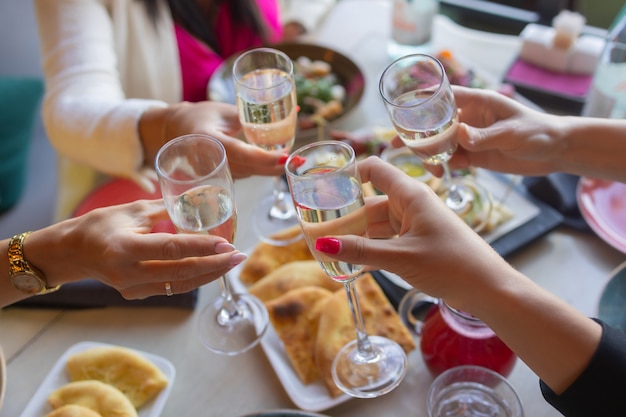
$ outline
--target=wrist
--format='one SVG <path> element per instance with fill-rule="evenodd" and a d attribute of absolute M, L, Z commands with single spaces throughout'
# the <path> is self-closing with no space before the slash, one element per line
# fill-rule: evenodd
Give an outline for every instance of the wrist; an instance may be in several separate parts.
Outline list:
<path fill-rule="evenodd" d="M 28 261 L 45 275 L 49 286 L 56 286 L 80 280 L 80 267 L 78 261 L 79 255 L 75 249 L 77 246 L 71 243 L 71 235 L 67 226 L 72 224 L 75 220 L 73 219 L 68 219 L 39 230 L 32 232 L 28 237 L 24 244 L 24 256 Z"/>
<path fill-rule="evenodd" d="M 167 142 L 168 138 L 168 123 L 173 111 L 171 107 L 155 107 L 147 110 L 142 114 L 138 125 L 139 135 L 144 154 L 144 163 L 151 166 L 161 146 Z"/>

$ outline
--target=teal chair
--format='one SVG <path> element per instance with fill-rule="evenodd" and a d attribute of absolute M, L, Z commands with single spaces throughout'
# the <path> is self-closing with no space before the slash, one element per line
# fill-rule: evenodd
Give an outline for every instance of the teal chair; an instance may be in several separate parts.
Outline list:
<path fill-rule="evenodd" d="M 28 154 L 30 147 L 34 124 L 39 114 L 39 108 L 44 90 L 44 85 L 41 79 L 33 77 L 7 76 L 0 76 L 0 213 L 7 211 L 18 202 L 23 192 L 27 177 L 28 167 Z"/>

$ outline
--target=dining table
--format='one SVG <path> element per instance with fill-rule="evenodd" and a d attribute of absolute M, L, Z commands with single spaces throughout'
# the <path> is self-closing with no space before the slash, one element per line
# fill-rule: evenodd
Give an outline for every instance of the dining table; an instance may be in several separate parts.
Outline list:
<path fill-rule="evenodd" d="M 37 308 L 11 307 L 0 310 L 0 341 L 7 363 L 6 393 L 0 417 L 19 417 L 57 361 L 70 346 L 83 341 L 101 342 L 129 347 L 160 356 L 170 361 L 175 369 L 171 388 L 160 415 L 170 417 L 235 417 L 262 410 L 296 408 L 261 345 L 237 356 L 225 356 L 211 353 L 199 342 L 196 321 L 202 307 L 221 290 L 217 281 L 200 288 L 196 308 L 180 308 L 168 306 L 114 306 L 87 308 Z M 561 225 L 506 256 L 510 264 L 541 286 L 555 294 L 588 316 L 596 316 L 600 297 L 611 272 L 626 259 L 626 255 L 608 244 L 594 233 Z M 390 62 L 387 46 L 391 31 L 391 2 L 383 0 L 341 0 L 306 41 L 332 48 L 351 58 L 361 69 L 365 78 L 365 88 L 358 106 L 332 126 L 339 129 L 352 131 L 390 125 L 377 87 L 381 73 Z M 433 23 L 432 50 L 447 49 L 497 84 L 520 51 L 521 41 L 517 36 L 481 31 L 464 27 L 443 15 L 437 15 Z M 353 398 L 320 412 L 332 417 L 427 416 L 426 395 L 434 378 L 426 368 L 417 348 L 408 355 L 409 369 L 403 382 L 391 392 L 378 398 L 360 399 Z M 259 243 L 251 224 L 256 202 L 272 192 L 272 179 L 258 176 L 236 181 L 236 203 L 238 214 L 236 247 L 248 253 Z M 519 359 L 508 379 L 520 397 L 527 417 L 550 417 L 561 415 L 542 398 L 538 377 Z"/>

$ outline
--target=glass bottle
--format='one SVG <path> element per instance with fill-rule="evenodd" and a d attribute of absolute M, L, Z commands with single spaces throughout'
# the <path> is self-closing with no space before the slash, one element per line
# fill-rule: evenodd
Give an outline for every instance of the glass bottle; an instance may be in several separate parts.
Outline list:
<path fill-rule="evenodd" d="M 419 338 L 419 344 L 425 364 L 431 373 L 435 376 L 453 367 L 464 365 L 476 365 L 488 368 L 506 377 L 511 373 L 517 360 L 517 356 L 484 322 L 473 316 L 448 306 L 443 300 L 435 300 L 418 291 L 410 291 L 403 299 L 399 307 L 400 316 Z"/>
<path fill-rule="evenodd" d="M 431 40 L 433 21 L 435 16 L 439 10 L 439 0 L 393 0 L 392 4 L 391 29 L 391 35 L 388 45 L 388 55 L 393 60 L 412 53 L 426 53 L 431 52 Z"/>
<path fill-rule="evenodd" d="M 606 43 L 594 73 L 592 84 L 582 111 L 582 116 L 622 119 L 626 119 L 626 5 L 624 5 L 613 23 L 609 28 Z"/>

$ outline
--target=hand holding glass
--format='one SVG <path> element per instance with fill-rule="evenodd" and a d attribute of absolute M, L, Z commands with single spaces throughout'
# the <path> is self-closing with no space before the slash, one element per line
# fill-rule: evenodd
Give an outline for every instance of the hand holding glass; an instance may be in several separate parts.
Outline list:
<path fill-rule="evenodd" d="M 208 136 L 191 134 L 170 141 L 159 150 L 156 159 L 156 168 L 162 193 L 167 211 L 178 233 L 189 233 L 221 236 L 232 243 L 236 232 L 237 215 L 234 201 L 234 186 L 224 147 L 218 140 Z M 256 345 L 264 333 L 269 321 L 267 311 L 261 302 L 251 295 L 232 293 L 228 279 L 225 275 L 220 281 L 222 288 L 221 296 L 209 303 L 200 314 L 198 324 L 201 340 L 208 349 L 219 354 L 234 355 L 244 352 Z"/>
<path fill-rule="evenodd" d="M 391 121 L 403 142 L 426 164 L 441 165 L 444 170 L 444 180 L 445 190 L 442 197 L 448 206 L 469 224 L 475 231 L 480 232 L 488 222 L 492 206 L 490 193 L 469 176 L 459 177 L 452 177 L 447 162 L 457 148 L 456 131 L 458 126 L 457 109 L 452 90 L 443 65 L 435 58 L 426 54 L 412 54 L 398 59 L 388 66 L 381 76 L 379 87 L 382 98 Z"/>
<path fill-rule="evenodd" d="M 395 341 L 379 336 L 370 336 L 366 334 L 354 282 L 363 271 L 363 266 L 335 260 L 315 250 L 315 243 L 318 237 L 352 234 L 366 237 L 367 225 L 363 192 L 353 149 L 349 145 L 335 141 L 321 141 L 304 146 L 293 153 L 287 161 L 286 168 L 288 183 L 305 239 L 314 256 L 329 277 L 344 284 L 356 329 L 356 340 L 350 342 L 340 350 L 333 362 L 332 373 L 334 381 L 341 390 L 354 397 L 369 398 L 384 394 L 394 389 L 403 379 L 406 373 L 407 359 L 405 352 Z"/>

